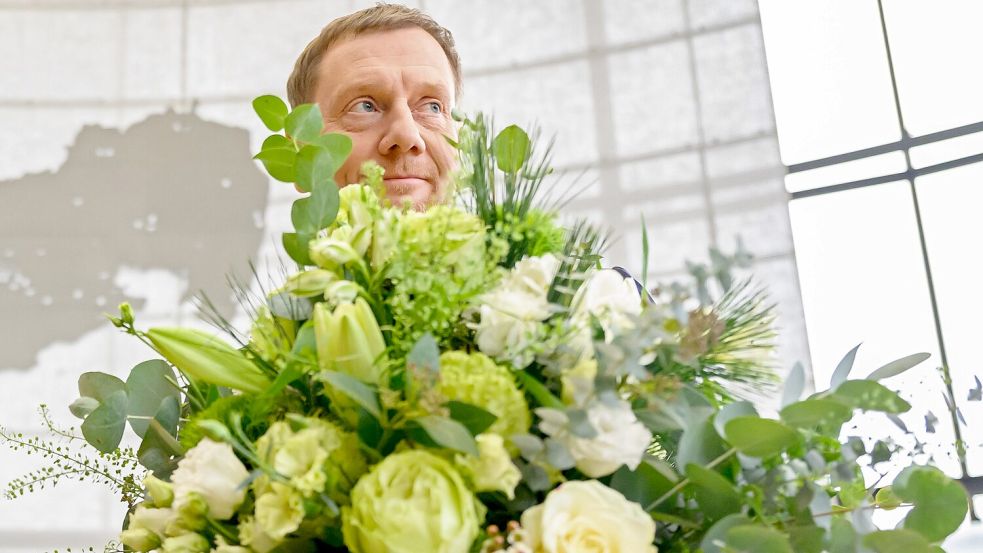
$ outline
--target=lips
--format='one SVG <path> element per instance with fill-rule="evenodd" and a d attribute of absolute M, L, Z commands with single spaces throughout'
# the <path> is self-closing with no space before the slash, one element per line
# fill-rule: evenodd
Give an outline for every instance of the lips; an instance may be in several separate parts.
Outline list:
<path fill-rule="evenodd" d="M 430 187 L 429 180 L 420 177 L 412 176 L 399 176 L 397 177 L 385 177 L 384 182 L 389 193 L 394 194 L 408 194 L 423 187 Z"/>

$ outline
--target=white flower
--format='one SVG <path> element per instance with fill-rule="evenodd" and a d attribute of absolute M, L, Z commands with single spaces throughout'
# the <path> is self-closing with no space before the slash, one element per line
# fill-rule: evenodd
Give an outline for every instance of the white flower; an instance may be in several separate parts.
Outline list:
<path fill-rule="evenodd" d="M 553 417 L 544 417 L 540 425 L 541 430 L 566 446 L 575 460 L 577 468 L 588 477 L 595 478 L 611 474 L 624 464 L 634 471 L 640 462 L 652 439 L 652 434 L 635 416 L 628 402 L 619 399 L 614 405 L 599 401 L 592 404 L 587 411 L 588 420 L 597 433 L 593 438 L 583 438 L 572 434 L 563 422 Z"/>
<path fill-rule="evenodd" d="M 542 504 L 530 508 L 522 514 L 521 524 L 526 534 L 526 539 L 536 553 L 557 553 L 599 551 L 607 553 L 657 553 L 657 548 L 652 545 L 655 535 L 655 524 L 637 503 L 628 501 L 623 495 L 594 480 L 566 482 L 549 493 Z"/>
<path fill-rule="evenodd" d="M 576 311 L 574 317 L 585 325 L 592 315 L 598 318 L 607 336 L 616 331 L 631 326 L 629 316 L 636 316 L 641 313 L 642 305 L 637 285 L 633 279 L 624 277 L 615 270 L 602 270 L 593 274 L 578 291 L 573 301 Z"/>
<path fill-rule="evenodd" d="M 517 262 L 508 277 L 508 288 L 517 291 L 526 292 L 530 294 L 545 296 L 555 276 L 560 264 L 560 260 L 552 254 L 546 254 L 538 257 L 527 257 Z"/>
<path fill-rule="evenodd" d="M 239 487 L 249 477 L 249 472 L 236 456 L 228 444 L 215 442 L 206 438 L 188 452 L 178 465 L 171 478 L 175 495 L 175 504 L 179 506 L 188 499 L 190 493 L 199 493 L 209 507 L 209 515 L 218 520 L 229 519 L 243 500 L 246 492 L 245 487 Z"/>
<path fill-rule="evenodd" d="M 502 491 L 510 500 L 514 498 L 514 491 L 522 477 L 521 473 L 512 461 L 503 439 L 500 435 L 486 432 L 478 435 L 475 439 L 479 450 L 478 458 L 468 455 L 459 454 L 456 458 L 459 465 L 471 478 L 476 491 Z"/>

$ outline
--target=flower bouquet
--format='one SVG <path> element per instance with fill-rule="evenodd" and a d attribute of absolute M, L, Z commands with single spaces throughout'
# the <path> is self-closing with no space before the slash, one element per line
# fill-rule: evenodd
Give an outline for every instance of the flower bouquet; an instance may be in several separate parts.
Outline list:
<path fill-rule="evenodd" d="M 252 324 L 241 333 L 202 298 L 202 314 L 228 337 L 189 328 L 138 328 L 127 304 L 110 320 L 161 356 L 135 366 L 125 381 L 98 371 L 82 374 L 72 412 L 82 420 L 80 436 L 64 429 L 62 439 L 83 439 L 101 453 L 91 462 L 43 440 L 2 435 L 13 447 L 39 451 L 64 471 L 45 467 L 9 485 L 12 496 L 66 475 L 98 479 L 113 486 L 130 508 L 115 550 L 224 553 L 317 551 L 482 553 L 501 552 L 931 552 L 962 523 L 968 509 L 965 491 L 933 466 L 909 465 L 889 484 L 867 487 L 860 467 L 871 451 L 860 437 L 840 438 L 844 426 L 859 410 L 898 414 L 911 406 L 881 382 L 925 360 L 922 354 L 899 359 L 862 379 L 849 379 L 854 350 L 837 368 L 834 388 L 805 397 L 801 366 L 786 377 L 781 410 L 766 418 L 744 397 L 776 385 L 771 359 L 772 311 L 763 293 L 730 274 L 747 256 L 713 253 L 714 267 L 694 267 L 695 283 L 648 289 L 620 272 L 598 266 L 605 236 L 583 221 L 566 229 L 557 222 L 561 202 L 541 194 L 551 155 L 518 126 L 494 133 L 487 118 L 461 119 L 458 203 L 437 205 L 423 211 L 385 204 L 380 167 L 366 164 L 363 182 L 338 189 L 332 177 L 352 148 L 348 137 L 323 133 L 321 114 L 313 104 L 289 110 L 280 99 L 265 95 L 253 105 L 272 132 L 257 156 L 272 176 L 307 193 L 292 206 L 293 232 L 283 235 L 283 246 L 298 267 L 270 289 L 234 288 Z M 870 521 L 871 510 L 909 508 L 899 527 L 880 531 Z M 137 449 L 119 448 L 127 425 L 140 441 Z"/>

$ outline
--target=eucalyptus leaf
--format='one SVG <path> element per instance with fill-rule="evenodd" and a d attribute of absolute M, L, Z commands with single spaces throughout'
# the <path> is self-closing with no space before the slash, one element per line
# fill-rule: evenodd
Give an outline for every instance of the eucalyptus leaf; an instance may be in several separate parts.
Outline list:
<path fill-rule="evenodd" d="M 565 411 L 569 422 L 567 427 L 571 434 L 579 438 L 590 439 L 595 438 L 598 434 L 598 430 L 591 424 L 586 409 L 581 409 L 572 408 Z"/>
<path fill-rule="evenodd" d="M 700 544 L 700 549 L 705 553 L 726 553 L 721 547 L 724 543 L 727 532 L 731 529 L 740 526 L 751 525 L 752 521 L 745 516 L 740 514 L 731 514 L 715 522 L 705 534 Z"/>
<path fill-rule="evenodd" d="M 340 166 L 334 159 L 328 150 L 322 146 L 306 145 L 297 153 L 296 166 L 296 183 L 302 192 L 312 192 L 315 183 L 324 184 L 333 184 L 335 173 Z"/>
<path fill-rule="evenodd" d="M 130 426 L 138 436 L 143 437 L 152 417 L 156 415 L 163 401 L 167 398 L 172 398 L 179 403 L 180 397 L 180 391 L 175 385 L 176 377 L 170 365 L 162 360 L 156 359 L 142 362 L 133 367 L 126 381 L 126 388 L 128 396 L 128 411 Z"/>
<path fill-rule="evenodd" d="M 90 413 L 81 426 L 82 433 L 87 442 L 103 453 L 110 453 L 117 448 L 121 440 L 126 425 L 127 397 L 125 390 L 120 389 L 104 397 L 99 407 Z"/>
<path fill-rule="evenodd" d="M 881 380 L 898 375 L 916 366 L 932 356 L 928 353 L 923 352 L 910 355 L 890 362 L 872 372 L 867 378 L 870 380 Z"/>
<path fill-rule="evenodd" d="M 841 426 L 852 418 L 853 410 L 843 403 L 828 399 L 809 399 L 790 404 L 784 407 L 780 413 L 781 420 L 790 426 L 803 429 L 816 430 L 835 436 L 839 435 L 839 430 Z"/>
<path fill-rule="evenodd" d="M 690 463 L 704 465 L 720 455 L 725 451 L 723 442 L 716 432 L 710 420 L 705 419 L 690 425 L 684 432 L 680 440 L 676 458 L 677 466 L 684 467 Z"/>
<path fill-rule="evenodd" d="M 457 401 L 449 401 L 446 405 L 449 410 L 450 417 L 464 425 L 468 429 L 471 434 L 476 436 L 489 428 L 497 419 L 495 415 L 481 408 L 474 405 Z"/>
<path fill-rule="evenodd" d="M 100 405 L 99 401 L 90 397 L 79 397 L 69 405 L 69 409 L 72 414 L 78 418 L 84 419 Z"/>
<path fill-rule="evenodd" d="M 495 138 L 493 142 L 493 147 L 497 165 L 500 170 L 506 173 L 516 173 L 521 170 L 530 149 L 530 140 L 525 131 L 516 125 L 510 125 L 501 131 Z"/>
<path fill-rule="evenodd" d="M 731 528 L 726 532 L 724 542 L 728 548 L 728 553 L 794 553 L 787 536 L 771 528 L 753 525 L 738 525 Z"/>
<path fill-rule="evenodd" d="M 911 405 L 895 393 L 877 382 L 870 380 L 847 380 L 839 385 L 834 391 L 830 398 L 844 403 L 853 408 L 871 411 L 878 411 L 895 414 L 910 411 Z"/>
<path fill-rule="evenodd" d="M 254 99 L 252 105 L 255 111 L 266 127 L 273 132 L 278 132 L 284 128 L 285 119 L 289 111 L 287 105 L 279 97 L 272 95 L 264 95 Z"/>
<path fill-rule="evenodd" d="M 85 372 L 78 378 L 78 387 L 80 396 L 93 398 L 103 404 L 108 397 L 118 391 L 125 391 L 126 387 L 125 382 L 115 376 L 100 372 Z"/>
<path fill-rule="evenodd" d="M 308 217 L 307 218 L 315 232 L 322 229 L 326 228 L 335 221 L 340 205 L 340 199 L 337 185 L 333 181 L 327 182 L 312 182 L 312 193 L 307 204 Z"/>
<path fill-rule="evenodd" d="M 670 465 L 663 460 L 651 457 L 645 457 L 635 470 L 631 470 L 627 466 L 623 466 L 616 471 L 610 479 L 609 487 L 622 493 L 626 499 L 644 506 L 650 505 L 666 493 L 676 485 L 680 478 Z"/>
<path fill-rule="evenodd" d="M 568 448 L 562 442 L 548 437 L 545 441 L 546 450 L 545 448 L 546 459 L 554 468 L 561 471 L 570 469 L 575 466 L 575 460 Z"/>
<path fill-rule="evenodd" d="M 463 424 L 448 418 L 431 415 L 412 419 L 437 444 L 443 447 L 478 457 L 479 453 L 474 438 Z"/>
<path fill-rule="evenodd" d="M 313 234 L 318 230 L 310 218 L 310 213 L 308 207 L 311 200 L 310 196 L 305 196 L 294 201 L 291 207 L 291 222 L 295 230 L 306 233 Z"/>
<path fill-rule="evenodd" d="M 714 417 L 714 427 L 719 436 L 724 436 L 726 423 L 739 416 L 758 416 L 757 411 L 751 403 L 746 401 L 738 401 L 723 405 Z"/>
<path fill-rule="evenodd" d="M 370 387 L 356 378 L 340 372 L 334 371 L 323 371 L 318 375 L 335 389 L 348 397 L 367 411 L 377 419 L 381 417 L 381 412 L 377 393 Z"/>
<path fill-rule="evenodd" d="M 282 233 L 282 243 L 285 250 L 292 259 L 300 265 L 305 266 L 314 265 L 309 255 L 309 244 L 314 234 L 299 232 L 297 233 Z"/>
<path fill-rule="evenodd" d="M 260 151 L 253 158 L 261 161 L 269 174 L 278 181 L 292 183 L 296 181 L 296 166 L 297 152 L 292 142 L 284 136 L 276 134 L 268 137 L 264 142 Z"/>
<path fill-rule="evenodd" d="M 863 545 L 877 553 L 928 553 L 932 551 L 930 543 L 921 535 L 914 531 L 903 529 L 883 530 L 873 532 L 863 537 Z"/>
<path fill-rule="evenodd" d="M 440 353 L 437 343 L 431 333 L 427 332 L 420 338 L 416 342 L 407 357 L 406 362 L 408 366 L 412 366 L 428 374 L 435 375 L 439 373 L 440 365 Z"/>
<path fill-rule="evenodd" d="M 329 133 L 321 135 L 314 140 L 310 141 L 311 143 L 325 147 L 330 153 L 336 164 L 340 167 L 351 152 L 353 147 L 353 143 L 350 137 L 344 134 L 338 133 Z"/>
<path fill-rule="evenodd" d="M 725 435 L 728 442 L 742 453 L 751 457 L 763 458 L 773 456 L 798 443 L 800 437 L 798 432 L 779 422 L 774 420 L 755 417 L 736 417 L 728 422 L 725 426 Z"/>
<path fill-rule="evenodd" d="M 858 349 L 863 344 L 858 344 L 844 356 L 844 357 L 838 364 L 832 375 L 830 382 L 830 388 L 834 388 L 846 380 L 852 370 Z"/>
<path fill-rule="evenodd" d="M 783 407 L 797 401 L 801 396 L 804 390 L 805 384 L 805 374 L 804 369 L 801 363 L 796 363 L 787 376 L 783 391 L 781 403 Z"/>
<path fill-rule="evenodd" d="M 717 520 L 740 511 L 742 506 L 741 496 L 731 482 L 718 473 L 698 465 L 690 464 L 686 466 L 685 473 L 690 480 L 695 498 L 705 516 L 711 521 Z"/>
<path fill-rule="evenodd" d="M 523 458 L 528 460 L 532 460 L 545 450 L 545 445 L 540 438 L 532 434 L 516 434 L 508 437 L 512 444 L 519 448 L 520 453 Z"/>
<path fill-rule="evenodd" d="M 913 503 L 914 507 L 904 519 L 904 528 L 915 531 L 931 542 L 939 542 L 958 529 L 964 520 L 968 509 L 968 500 L 966 492 L 962 485 L 946 476 L 940 469 L 930 466 L 909 466 L 900 473 L 892 485 L 892 490 L 897 497 L 904 501 Z"/>
<path fill-rule="evenodd" d="M 301 141 L 307 143 L 317 141 L 323 129 L 323 117 L 317 104 L 304 104 L 297 107 L 287 115 L 284 122 L 286 133 L 295 140 Z"/>

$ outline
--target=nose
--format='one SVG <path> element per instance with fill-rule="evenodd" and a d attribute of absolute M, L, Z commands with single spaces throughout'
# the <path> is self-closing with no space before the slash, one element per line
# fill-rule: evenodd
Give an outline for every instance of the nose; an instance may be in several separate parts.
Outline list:
<path fill-rule="evenodd" d="M 401 105 L 387 113 L 387 126 L 378 146 L 380 155 L 388 155 L 413 152 L 422 153 L 427 148 L 421 135 L 419 126 L 409 106 Z"/>

